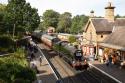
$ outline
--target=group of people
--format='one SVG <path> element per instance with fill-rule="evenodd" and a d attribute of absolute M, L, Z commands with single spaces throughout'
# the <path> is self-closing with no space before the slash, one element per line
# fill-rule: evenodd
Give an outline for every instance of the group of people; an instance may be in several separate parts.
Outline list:
<path fill-rule="evenodd" d="M 109 66 L 113 64 L 116 64 L 117 60 L 117 56 L 115 54 L 109 55 L 105 54 L 104 59 L 105 62 L 107 66 Z"/>
<path fill-rule="evenodd" d="M 36 58 L 35 53 L 37 53 L 38 49 L 35 45 L 29 44 L 28 47 L 29 52 L 28 56 L 30 57 L 30 67 L 35 70 L 36 73 L 40 73 L 39 72 L 36 62 L 37 59 Z M 38 59 L 40 66 L 42 65 L 42 56 L 39 56 Z"/>
<path fill-rule="evenodd" d="M 40 73 L 39 72 L 36 61 L 34 60 L 30 62 L 30 67 L 35 70 L 36 73 Z M 40 67 L 42 64 L 42 57 L 40 55 L 39 60 Z"/>

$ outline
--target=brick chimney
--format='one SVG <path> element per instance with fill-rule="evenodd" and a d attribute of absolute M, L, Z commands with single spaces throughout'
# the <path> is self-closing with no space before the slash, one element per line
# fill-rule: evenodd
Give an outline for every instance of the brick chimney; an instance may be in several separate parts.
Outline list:
<path fill-rule="evenodd" d="M 115 18 L 114 13 L 114 8 L 116 7 L 112 6 L 112 3 L 110 2 L 109 1 L 107 7 L 105 7 L 105 17 L 108 21 L 113 22 L 114 22 Z"/>

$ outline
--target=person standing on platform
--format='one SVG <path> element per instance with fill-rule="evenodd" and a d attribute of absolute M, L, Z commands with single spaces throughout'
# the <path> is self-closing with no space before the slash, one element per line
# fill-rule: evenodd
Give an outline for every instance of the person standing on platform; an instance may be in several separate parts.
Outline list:
<path fill-rule="evenodd" d="M 113 56 L 109 55 L 109 64 L 107 65 L 112 66 L 112 57 Z"/>
<path fill-rule="evenodd" d="M 42 56 L 40 56 L 39 61 L 40 63 L 40 67 L 42 63 Z"/>

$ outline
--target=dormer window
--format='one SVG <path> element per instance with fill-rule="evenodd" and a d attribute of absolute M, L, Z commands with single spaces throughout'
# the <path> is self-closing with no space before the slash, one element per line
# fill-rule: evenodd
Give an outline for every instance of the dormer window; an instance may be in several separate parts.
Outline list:
<path fill-rule="evenodd" d="M 101 38 L 103 38 L 103 35 L 101 35 Z"/>

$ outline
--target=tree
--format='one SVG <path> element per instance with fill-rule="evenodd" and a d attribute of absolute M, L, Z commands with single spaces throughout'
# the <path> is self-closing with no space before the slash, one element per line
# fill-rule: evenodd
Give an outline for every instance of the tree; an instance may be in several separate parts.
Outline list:
<path fill-rule="evenodd" d="M 114 17 L 116 18 L 120 18 L 122 17 L 118 14 Z"/>
<path fill-rule="evenodd" d="M 84 27 L 88 20 L 88 16 L 82 15 L 76 15 L 78 16 L 74 16 L 72 20 L 72 23 L 70 31 L 71 33 L 75 34 L 79 33 L 83 31 L 83 27 Z"/>
<path fill-rule="evenodd" d="M 2 34 L 6 31 L 4 31 L 5 23 L 4 18 L 6 10 L 6 5 L 2 4 L 0 4 L 0 34 Z"/>
<path fill-rule="evenodd" d="M 40 22 L 40 18 L 37 12 L 37 9 L 33 8 L 32 9 L 29 3 L 25 3 L 27 2 L 24 0 L 9 0 L 7 5 L 6 20 L 6 26 L 9 32 L 15 36 L 15 34 L 18 35 L 23 32 L 29 31 L 31 32 L 36 28 L 37 28 Z"/>
<path fill-rule="evenodd" d="M 39 30 L 44 31 L 45 31 L 45 29 L 43 23 L 44 22 L 40 22 L 39 26 Z"/>
<path fill-rule="evenodd" d="M 72 23 L 70 31 L 72 34 L 75 34 L 79 32 L 80 29 L 81 31 L 81 28 L 79 24 L 81 19 L 79 15 L 78 15 L 74 17 L 73 16 Z"/>
<path fill-rule="evenodd" d="M 64 33 L 69 33 L 69 30 L 71 26 L 71 15 L 72 17 L 71 13 L 67 12 L 63 13 L 61 16 L 60 14 L 59 21 L 57 31 L 60 32 L 64 32 L 62 33 L 66 32 Z"/>
<path fill-rule="evenodd" d="M 42 20 L 43 20 L 42 23 L 44 29 L 46 29 L 51 26 L 52 27 L 57 28 L 58 20 L 60 14 L 57 12 L 53 10 L 47 10 L 43 13 Z"/>

